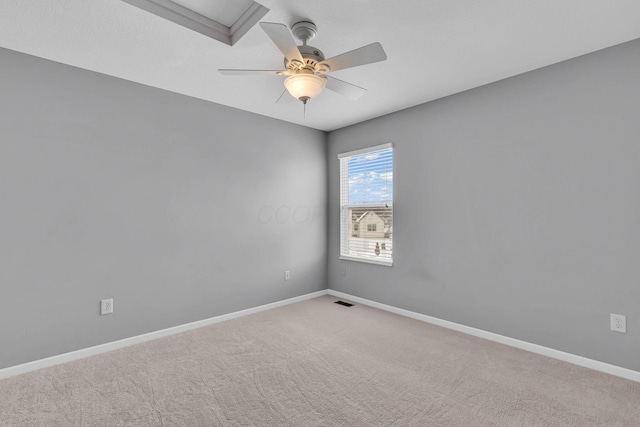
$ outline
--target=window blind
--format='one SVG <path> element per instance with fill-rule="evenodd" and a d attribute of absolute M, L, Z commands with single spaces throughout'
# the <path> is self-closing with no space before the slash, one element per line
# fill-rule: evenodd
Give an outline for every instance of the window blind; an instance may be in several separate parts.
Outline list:
<path fill-rule="evenodd" d="M 391 143 L 341 154 L 338 156 L 340 163 L 340 258 L 386 265 L 392 265 L 393 243 L 393 148 Z"/>

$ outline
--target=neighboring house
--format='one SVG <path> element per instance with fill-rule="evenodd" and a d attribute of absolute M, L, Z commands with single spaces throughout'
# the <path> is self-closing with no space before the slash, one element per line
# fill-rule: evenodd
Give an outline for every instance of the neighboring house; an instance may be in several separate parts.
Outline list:
<path fill-rule="evenodd" d="M 352 222 L 352 231 L 351 236 L 358 238 L 384 238 L 386 232 L 390 231 L 388 224 L 382 216 L 371 210 L 362 212 L 354 209 L 351 214 Z"/>
<path fill-rule="evenodd" d="M 358 256 L 387 258 L 391 259 L 392 243 L 391 237 L 392 233 L 392 210 L 388 208 L 374 207 L 355 207 L 349 209 L 351 221 L 349 245 L 349 254 Z"/>

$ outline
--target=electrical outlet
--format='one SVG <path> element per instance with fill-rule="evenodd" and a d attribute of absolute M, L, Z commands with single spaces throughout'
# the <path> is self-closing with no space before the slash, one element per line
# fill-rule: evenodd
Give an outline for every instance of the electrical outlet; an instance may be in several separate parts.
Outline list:
<path fill-rule="evenodd" d="M 347 276 L 347 270 L 346 265 L 343 264 L 341 267 L 341 268 L 340 272 L 341 276 Z"/>
<path fill-rule="evenodd" d="M 612 331 L 614 331 L 622 333 L 626 333 L 626 316 L 612 313 L 610 316 L 610 327 Z"/>
<path fill-rule="evenodd" d="M 113 313 L 113 299 L 103 299 L 105 300 L 101 300 L 101 310 L 100 314 L 102 315 L 111 314 Z"/>
<path fill-rule="evenodd" d="M 290 280 L 290 271 L 288 270 L 286 271 L 284 271 L 284 280 L 286 281 Z"/>

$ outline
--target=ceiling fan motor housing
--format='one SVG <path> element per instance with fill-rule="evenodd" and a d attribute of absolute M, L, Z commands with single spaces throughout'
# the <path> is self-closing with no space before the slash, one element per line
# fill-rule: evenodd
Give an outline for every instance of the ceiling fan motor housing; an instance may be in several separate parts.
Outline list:
<path fill-rule="evenodd" d="M 305 62 L 302 64 L 295 60 L 289 61 L 286 57 L 284 60 L 285 68 L 291 70 L 296 71 L 305 68 L 310 69 L 315 72 L 320 71 L 327 71 L 325 70 L 316 69 L 317 65 L 325 59 L 323 52 L 317 48 L 309 45 L 304 45 L 300 46 L 297 46 Z"/>

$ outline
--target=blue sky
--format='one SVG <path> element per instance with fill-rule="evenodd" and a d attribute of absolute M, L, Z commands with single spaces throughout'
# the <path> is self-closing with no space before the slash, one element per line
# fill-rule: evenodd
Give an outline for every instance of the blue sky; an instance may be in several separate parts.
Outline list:
<path fill-rule="evenodd" d="M 362 203 L 383 202 L 392 201 L 392 183 L 393 179 L 392 152 L 390 149 L 386 149 L 349 157 L 348 165 L 349 195 L 349 204 Z"/>

